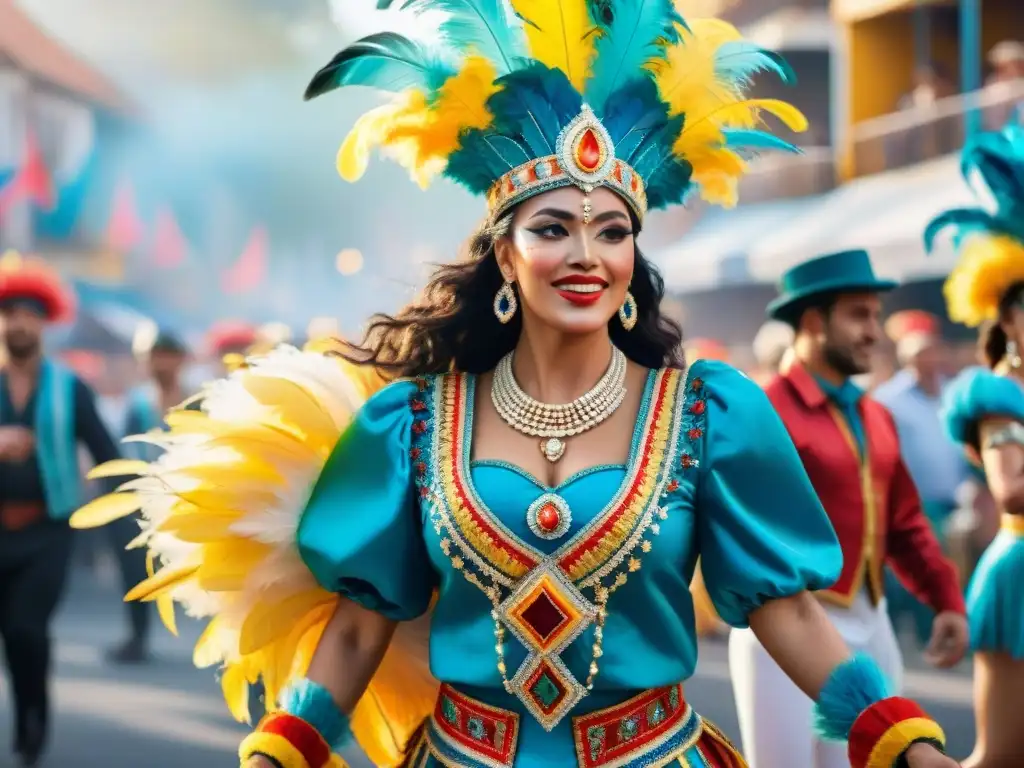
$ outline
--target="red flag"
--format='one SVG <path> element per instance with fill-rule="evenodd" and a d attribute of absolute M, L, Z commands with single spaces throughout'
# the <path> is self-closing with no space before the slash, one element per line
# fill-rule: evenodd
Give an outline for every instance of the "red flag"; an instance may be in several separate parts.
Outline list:
<path fill-rule="evenodd" d="M 136 202 L 133 187 L 129 181 L 124 180 L 118 186 L 115 192 L 111 215 L 108 222 L 106 239 L 108 246 L 117 252 L 124 253 L 130 251 L 140 243 L 143 237 L 143 224 L 138 216 Z"/>
<path fill-rule="evenodd" d="M 179 266 L 185 259 L 188 249 L 188 245 L 173 212 L 168 208 L 164 207 L 158 212 L 155 224 L 154 239 L 154 265 L 160 268 L 173 268 Z"/>
<path fill-rule="evenodd" d="M 221 278 L 223 290 L 227 293 L 245 293 L 255 288 L 263 281 L 268 267 L 269 249 L 269 239 L 266 229 L 262 226 L 254 228 L 242 253 L 234 265 L 223 272 Z"/>
<path fill-rule="evenodd" d="M 28 130 L 25 141 L 25 154 L 22 164 L 8 183 L 0 192 L 0 215 L 21 199 L 27 199 L 40 209 L 47 211 L 52 211 L 56 204 L 56 194 L 51 176 L 34 134 Z"/>

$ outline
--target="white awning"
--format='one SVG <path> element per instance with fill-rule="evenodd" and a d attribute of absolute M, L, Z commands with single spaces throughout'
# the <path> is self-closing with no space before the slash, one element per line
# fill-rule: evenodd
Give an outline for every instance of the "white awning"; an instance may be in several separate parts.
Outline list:
<path fill-rule="evenodd" d="M 710 209 L 681 241 L 651 257 L 660 268 L 669 293 L 683 293 L 710 288 L 724 283 L 733 284 L 751 282 L 751 277 L 747 266 L 752 252 L 768 233 L 812 217 L 814 209 L 821 204 L 821 197 L 811 197 L 745 205 L 732 209 Z"/>
<path fill-rule="evenodd" d="M 902 280 L 946 274 L 955 261 L 955 255 L 945 242 L 931 255 L 925 254 L 922 235 L 929 221 L 944 210 L 954 207 L 976 205 L 975 199 L 959 174 L 959 155 L 952 155 L 908 168 L 862 178 L 831 192 L 812 213 L 771 232 L 754 247 L 750 255 L 750 274 L 755 281 L 775 281 L 784 270 L 802 261 L 824 253 L 857 248 L 868 249 L 880 274 Z"/>

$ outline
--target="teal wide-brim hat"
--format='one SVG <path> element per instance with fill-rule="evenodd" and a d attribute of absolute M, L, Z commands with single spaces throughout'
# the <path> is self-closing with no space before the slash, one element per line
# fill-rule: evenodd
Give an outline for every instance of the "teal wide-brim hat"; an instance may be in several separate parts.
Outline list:
<path fill-rule="evenodd" d="M 875 274 L 868 253 L 863 250 L 852 250 L 820 256 L 802 263 L 784 273 L 779 283 L 779 296 L 767 305 L 767 313 L 770 318 L 795 324 L 803 310 L 813 305 L 815 300 L 826 295 L 841 293 L 876 292 L 890 291 L 899 285 L 895 281 L 878 278 Z"/>

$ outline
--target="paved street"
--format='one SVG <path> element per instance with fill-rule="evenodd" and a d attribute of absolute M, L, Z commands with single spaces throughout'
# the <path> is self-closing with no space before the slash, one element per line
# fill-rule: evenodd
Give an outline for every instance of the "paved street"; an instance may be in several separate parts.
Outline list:
<path fill-rule="evenodd" d="M 176 640 L 159 627 L 157 647 L 159 663 L 137 668 L 111 668 L 103 662 L 103 650 L 121 636 L 123 617 L 114 588 L 99 589 L 85 571 L 79 571 L 58 623 L 58 675 L 56 694 L 59 711 L 53 747 L 45 768 L 237 768 L 233 753 L 244 730 L 228 718 L 213 674 L 191 668 L 190 650 L 199 628 L 188 624 Z M 909 694 L 919 697 L 942 722 L 955 755 L 966 755 L 974 736 L 970 710 L 970 681 L 964 673 L 942 675 L 924 671 L 912 659 L 908 676 Z M 729 735 L 737 736 L 723 644 L 710 643 L 702 650 L 701 673 L 687 685 L 688 697 L 699 711 L 718 723 Z M 10 741 L 9 708 L 5 682 L 0 684 L 0 766 L 8 766 L 6 749 Z"/>

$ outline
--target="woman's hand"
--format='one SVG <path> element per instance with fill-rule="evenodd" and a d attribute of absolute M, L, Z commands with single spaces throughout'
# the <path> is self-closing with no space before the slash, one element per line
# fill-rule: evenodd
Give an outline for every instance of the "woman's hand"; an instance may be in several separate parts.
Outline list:
<path fill-rule="evenodd" d="M 960 763 L 943 754 L 932 745 L 925 743 L 918 743 L 911 746 L 906 753 L 906 762 L 910 768 L 959 768 Z"/>

